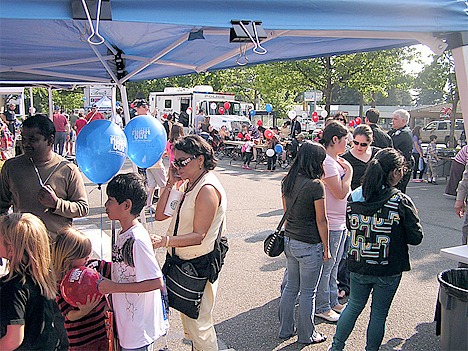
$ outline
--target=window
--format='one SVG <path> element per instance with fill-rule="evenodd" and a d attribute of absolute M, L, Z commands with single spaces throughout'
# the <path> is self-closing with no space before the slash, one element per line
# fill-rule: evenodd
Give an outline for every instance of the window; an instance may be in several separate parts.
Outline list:
<path fill-rule="evenodd" d="M 437 128 L 437 122 L 432 122 L 430 123 L 423 129 L 428 130 L 432 130 Z"/>
<path fill-rule="evenodd" d="M 169 109 L 172 108 L 172 100 L 168 99 L 169 100 L 164 100 L 164 104 L 165 108 Z"/>
<path fill-rule="evenodd" d="M 438 130 L 448 130 L 448 123 L 446 122 L 440 122 L 438 128 Z"/>

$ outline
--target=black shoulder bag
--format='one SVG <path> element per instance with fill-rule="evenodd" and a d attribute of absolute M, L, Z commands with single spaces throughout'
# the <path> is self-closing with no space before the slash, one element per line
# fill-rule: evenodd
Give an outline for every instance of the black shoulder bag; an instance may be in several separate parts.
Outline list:
<path fill-rule="evenodd" d="M 282 229 L 283 225 L 287 218 L 297 199 L 300 192 L 308 180 L 309 179 L 305 179 L 298 190 L 292 203 L 290 207 L 286 209 L 286 211 L 283 216 L 279 224 L 274 232 L 268 235 L 264 242 L 264 251 L 268 256 L 272 257 L 276 257 L 280 255 L 284 250 L 284 229 Z"/>

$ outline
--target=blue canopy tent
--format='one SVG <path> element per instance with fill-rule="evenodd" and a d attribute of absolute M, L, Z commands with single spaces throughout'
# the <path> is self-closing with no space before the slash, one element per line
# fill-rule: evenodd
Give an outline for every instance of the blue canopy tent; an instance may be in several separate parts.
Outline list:
<path fill-rule="evenodd" d="M 468 3 L 463 0 L 327 0 L 233 0 L 227 1 L 205 0 L 0 0 L 0 84 L 47 84 L 51 86 L 69 84 L 112 83 L 121 89 L 122 97 L 126 99 L 124 83 L 130 80 L 141 80 L 180 75 L 281 60 L 300 59 L 390 48 L 423 43 L 439 54 L 450 44 L 455 58 L 463 112 L 468 110 Z"/>

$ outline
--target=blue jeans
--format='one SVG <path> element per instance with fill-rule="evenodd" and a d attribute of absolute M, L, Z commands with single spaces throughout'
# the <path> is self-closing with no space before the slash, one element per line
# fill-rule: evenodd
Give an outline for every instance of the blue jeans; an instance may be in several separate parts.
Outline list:
<path fill-rule="evenodd" d="M 337 276 L 338 268 L 344 249 L 346 229 L 342 230 L 329 230 L 329 242 L 331 255 L 331 259 L 324 263 L 322 274 L 317 291 L 316 305 L 315 309 L 316 313 L 323 313 L 328 311 L 339 303 L 338 298 Z"/>
<path fill-rule="evenodd" d="M 121 347 L 121 351 L 148 351 L 152 350 L 152 347 L 153 343 L 151 344 L 134 349 L 128 349 Z"/>
<path fill-rule="evenodd" d="M 344 349 L 346 341 L 354 327 L 357 319 L 365 306 L 372 290 L 372 298 L 370 318 L 367 330 L 366 351 L 377 351 L 381 345 L 385 330 L 386 319 L 393 299 L 401 280 L 402 274 L 391 276 L 378 276 L 364 275 L 352 272 L 350 274 L 350 294 L 348 304 L 339 318 L 331 350 L 336 351 Z"/>
<path fill-rule="evenodd" d="M 323 264 L 323 247 L 322 243 L 316 244 L 310 244 L 285 237 L 284 250 L 287 260 L 287 269 L 288 273 L 286 285 L 281 296 L 279 310 L 280 323 L 279 338 L 287 338 L 293 335 L 295 330 L 294 312 L 295 308 L 295 302 L 298 294 L 300 292 L 297 322 L 297 328 L 298 342 L 306 344 L 312 343 L 315 329 L 314 320 L 314 309 L 316 290 L 321 273 Z"/>

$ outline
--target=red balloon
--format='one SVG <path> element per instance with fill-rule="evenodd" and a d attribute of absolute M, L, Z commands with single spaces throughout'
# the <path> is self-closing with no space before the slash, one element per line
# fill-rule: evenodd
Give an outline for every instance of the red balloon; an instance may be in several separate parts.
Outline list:
<path fill-rule="evenodd" d="M 360 125 L 362 121 L 363 120 L 359 117 L 358 116 L 355 120 L 355 124 L 358 125 Z"/>
<path fill-rule="evenodd" d="M 319 118 L 316 112 L 315 113 L 314 111 L 315 115 L 313 113 L 312 118 L 312 119 L 314 122 L 318 122 Z"/>
<path fill-rule="evenodd" d="M 264 131 L 264 134 L 265 138 L 270 139 L 272 139 L 273 136 L 273 132 L 270 130 L 268 129 Z"/>
<path fill-rule="evenodd" d="M 240 131 L 237 136 L 238 136 L 239 139 L 242 139 L 243 137 L 243 135 Z"/>
<path fill-rule="evenodd" d="M 262 124 L 262 120 L 257 120 L 257 124 L 258 126 L 262 126 L 263 122 Z"/>
<path fill-rule="evenodd" d="M 349 126 L 352 127 L 354 126 L 355 122 L 354 120 L 350 120 L 349 122 Z"/>
<path fill-rule="evenodd" d="M 312 117 L 318 117 L 318 113 L 319 112 L 315 111 L 312 113 Z"/>
<path fill-rule="evenodd" d="M 231 106 L 232 105 L 228 102 L 225 102 L 224 104 L 224 108 L 225 110 L 229 110 Z"/>
<path fill-rule="evenodd" d="M 223 115 L 225 112 L 225 108 L 223 107 L 219 107 L 219 109 L 218 110 L 221 115 Z"/>
<path fill-rule="evenodd" d="M 63 279 L 60 285 L 61 293 L 66 302 L 75 307 L 77 307 L 77 302 L 81 304 L 85 304 L 89 294 L 91 296 L 95 294 L 99 297 L 103 295 L 98 291 L 98 283 L 101 278 L 100 274 L 93 269 L 83 266 L 78 266 L 68 272 Z"/>

